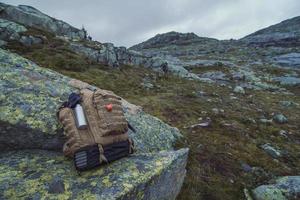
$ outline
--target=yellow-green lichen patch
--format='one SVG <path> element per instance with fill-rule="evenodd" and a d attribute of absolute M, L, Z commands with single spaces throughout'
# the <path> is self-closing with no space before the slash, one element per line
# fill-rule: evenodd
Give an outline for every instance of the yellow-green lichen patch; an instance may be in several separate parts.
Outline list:
<path fill-rule="evenodd" d="M 162 172 L 169 173 L 180 166 L 181 170 L 184 170 L 185 162 L 187 154 L 187 150 L 182 150 L 174 152 L 164 152 L 153 154 L 141 154 L 122 159 L 105 166 L 87 172 L 83 172 L 79 175 L 74 168 L 71 160 L 64 159 L 62 155 L 53 152 L 33 150 L 17 151 L 1 154 L 0 163 L 0 193 L 3 193 L 3 198 L 13 198 L 20 199 L 24 198 L 67 199 L 78 199 L 82 198 L 95 199 L 114 199 L 138 193 L 140 197 L 144 196 L 140 193 L 147 184 L 147 190 L 150 185 L 155 185 L 159 182 L 152 182 L 158 180 Z M 177 162 L 183 163 L 181 165 L 174 164 Z M 59 189 L 56 185 L 60 185 Z"/>
<path fill-rule="evenodd" d="M 54 134 L 58 128 L 58 125 L 54 111 L 56 110 L 64 99 L 61 99 L 73 90 L 67 84 L 69 79 L 57 73 L 39 67 L 30 61 L 16 55 L 0 49 L 0 61 L 1 65 L 0 72 L 0 78 L 1 82 L 0 86 L 2 93 L 5 97 L 5 101 L 1 101 L 0 108 L 1 109 L 0 120 L 8 122 L 12 124 L 25 124 L 34 129 L 38 129 L 47 134 Z"/>

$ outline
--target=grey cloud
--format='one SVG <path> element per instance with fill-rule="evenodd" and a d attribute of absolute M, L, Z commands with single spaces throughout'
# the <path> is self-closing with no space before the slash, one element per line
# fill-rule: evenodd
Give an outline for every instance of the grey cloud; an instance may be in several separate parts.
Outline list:
<path fill-rule="evenodd" d="M 73 1 L 61 0 L 42 1 L 36 0 L 8 0 L 3 2 L 16 5 L 21 4 L 30 5 L 39 9 L 49 15 L 67 22 L 76 27 L 80 28 L 83 24 L 93 38 L 102 42 L 111 42 L 117 45 L 129 46 L 143 41 L 156 34 L 174 30 L 181 32 L 194 32 L 200 36 L 215 37 L 219 39 L 239 38 L 251 33 L 259 29 L 300 14 L 300 4 L 299 0 L 197 0 L 154 0 L 150 1 L 146 0 L 91 0 L 87 1 L 79 0 L 71 0 Z"/>

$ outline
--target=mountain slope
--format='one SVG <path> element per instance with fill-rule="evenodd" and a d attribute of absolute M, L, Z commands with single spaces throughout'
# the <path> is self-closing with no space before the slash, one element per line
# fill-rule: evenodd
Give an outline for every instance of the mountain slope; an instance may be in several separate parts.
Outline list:
<path fill-rule="evenodd" d="M 285 20 L 279 23 L 260 30 L 249 35 L 241 39 L 241 41 L 252 44 L 268 45 L 285 46 L 295 46 L 295 47 L 300 45 L 300 16 Z"/>

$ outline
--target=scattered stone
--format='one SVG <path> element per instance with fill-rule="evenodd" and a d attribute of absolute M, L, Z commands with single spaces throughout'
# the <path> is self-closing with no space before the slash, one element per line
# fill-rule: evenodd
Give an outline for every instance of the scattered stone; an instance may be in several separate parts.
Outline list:
<path fill-rule="evenodd" d="M 217 108 L 213 108 L 212 111 L 214 114 L 219 114 L 219 109 Z"/>
<path fill-rule="evenodd" d="M 249 118 L 249 117 L 245 119 L 245 122 L 255 124 L 256 122 L 256 120 L 252 118 Z"/>
<path fill-rule="evenodd" d="M 236 71 L 232 72 L 232 79 L 235 80 L 240 81 L 245 80 L 245 75 L 244 74 L 240 72 L 234 72 Z"/>
<path fill-rule="evenodd" d="M 203 146 L 203 144 L 198 144 L 196 148 L 199 149 L 201 149 Z"/>
<path fill-rule="evenodd" d="M 230 99 L 233 100 L 237 100 L 238 98 L 239 97 L 231 96 L 230 95 Z"/>
<path fill-rule="evenodd" d="M 286 118 L 283 114 L 276 114 L 273 118 L 275 122 L 280 123 L 278 124 L 283 124 L 288 122 L 287 116 Z"/>
<path fill-rule="evenodd" d="M 252 171 L 252 167 L 246 163 L 242 163 L 241 166 L 243 170 L 243 171 L 247 172 L 247 173 Z"/>
<path fill-rule="evenodd" d="M 256 188 L 252 191 L 254 199 L 257 200 L 286 200 L 291 199 L 289 200 L 295 199 L 295 200 L 300 198 L 300 176 L 284 176 L 286 177 L 281 177 L 276 179 L 272 184 L 268 185 L 262 185 Z"/>
<path fill-rule="evenodd" d="M 213 108 L 212 111 L 215 115 L 217 115 L 225 112 L 223 109 Z"/>
<path fill-rule="evenodd" d="M 207 78 L 202 78 L 200 76 L 198 80 L 202 82 L 209 83 L 213 83 L 216 81 L 211 80 L 213 79 Z"/>
<path fill-rule="evenodd" d="M 65 190 L 65 186 L 63 181 L 61 180 L 53 180 L 49 185 L 49 187 L 48 192 L 51 193 L 64 193 Z"/>
<path fill-rule="evenodd" d="M 292 101 L 280 101 L 279 104 L 284 107 L 296 106 L 300 105 Z"/>
<path fill-rule="evenodd" d="M 245 94 L 245 92 L 244 88 L 240 86 L 236 86 L 233 91 L 234 93 Z"/>
<path fill-rule="evenodd" d="M 185 65 L 190 67 L 191 68 L 211 67 L 226 67 L 230 68 L 235 67 L 237 66 L 233 63 L 228 61 L 220 60 L 208 60 L 198 59 L 194 59 L 192 60 L 188 60 L 184 62 Z M 211 40 L 211 38 L 206 38 L 209 40 Z"/>
<path fill-rule="evenodd" d="M 295 68 L 300 66 L 300 53 L 287 53 L 289 54 L 284 54 L 279 56 L 273 57 L 274 61 L 279 64 L 284 66 L 295 67 Z"/>
<path fill-rule="evenodd" d="M 273 120 L 271 119 L 267 119 L 263 118 L 259 120 L 261 123 L 266 124 L 272 124 Z"/>
<path fill-rule="evenodd" d="M 155 88 L 154 87 L 154 85 L 152 84 L 150 79 L 148 78 L 144 78 L 142 84 L 141 82 L 142 87 L 148 90 Z"/>
<path fill-rule="evenodd" d="M 202 97 L 207 96 L 207 93 L 203 91 L 200 91 L 196 92 L 196 94 L 197 97 Z"/>
<path fill-rule="evenodd" d="M 220 71 L 215 71 L 213 72 L 207 72 L 200 75 L 199 76 L 203 78 L 208 78 L 212 80 L 229 80 L 226 76 L 226 74 Z"/>
<path fill-rule="evenodd" d="M 268 144 L 261 145 L 261 148 L 268 154 L 275 159 L 277 159 L 282 156 L 281 151 L 276 149 L 275 148 L 270 145 L 272 144 L 266 143 Z"/>
<path fill-rule="evenodd" d="M 202 122 L 197 124 L 195 124 L 189 127 L 191 128 L 194 129 L 192 128 L 203 127 L 209 127 L 211 124 L 212 120 L 208 117 Z"/>
<path fill-rule="evenodd" d="M 287 131 L 283 130 L 280 130 L 279 133 L 279 135 L 284 136 L 282 137 L 288 138 L 288 137 L 287 133 L 288 135 Z"/>
<path fill-rule="evenodd" d="M 280 85 L 287 86 L 295 86 L 300 85 L 300 78 L 296 77 L 287 76 L 283 76 L 281 77 L 277 77 L 272 80 L 280 83 Z"/>

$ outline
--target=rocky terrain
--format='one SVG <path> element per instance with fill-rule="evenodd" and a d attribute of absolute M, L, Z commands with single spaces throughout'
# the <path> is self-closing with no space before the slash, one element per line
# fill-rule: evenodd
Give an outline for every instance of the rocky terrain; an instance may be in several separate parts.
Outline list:
<path fill-rule="evenodd" d="M 239 40 L 219 40 L 212 38 L 200 37 L 193 33 L 183 33 L 171 32 L 157 35 L 142 43 L 129 48 L 117 47 L 110 43 L 103 43 L 89 39 L 87 31 L 75 28 L 65 22 L 53 18 L 29 6 L 12 6 L 0 3 L 0 61 L 1 65 L 0 126 L 1 171 L 0 176 L 0 199 L 41 198 L 81 199 L 86 198 L 115 199 L 175 199 L 181 187 L 178 199 L 296 199 L 300 198 L 300 125 L 300 75 L 300 29 L 299 16 L 258 31 Z M 112 163 L 115 167 L 106 166 L 79 176 L 75 173 L 70 161 L 62 157 L 60 149 L 64 139 L 55 117 L 55 111 L 60 103 L 65 100 L 69 92 L 77 90 L 74 79 L 78 79 L 97 87 L 113 91 L 125 99 L 139 106 L 135 106 L 124 100 L 124 108 L 127 118 L 136 129 L 138 134 L 130 133 L 137 144 L 137 152 L 134 156 Z M 188 151 L 186 148 L 190 148 L 187 166 L 186 161 Z M 187 172 L 184 182 L 185 164 Z M 162 120 L 171 125 L 166 125 Z"/>
<path fill-rule="evenodd" d="M 136 148 L 135 155 L 113 163 L 115 167 L 105 166 L 98 170 L 91 171 L 79 176 L 73 166 L 71 161 L 63 157 L 61 151 L 65 139 L 62 133 L 62 128 L 55 117 L 57 109 L 70 93 L 79 90 L 77 81 L 46 69 L 41 68 L 32 62 L 12 53 L 0 49 L 1 77 L 1 111 L 0 118 L 1 126 L 0 145 L 1 154 L 0 199 L 36 198 L 81 199 L 90 198 L 113 199 L 117 198 L 128 199 L 134 198 L 147 199 L 154 199 L 158 197 L 164 199 L 174 199 L 180 190 L 185 174 L 185 168 L 188 149 L 173 150 L 174 143 L 181 135 L 178 129 L 170 127 L 159 120 L 145 113 L 138 107 L 128 103 L 124 100 L 123 104 L 127 119 L 137 130 L 137 134 L 130 132 L 131 137 L 135 140 Z M 166 187 L 168 180 L 175 184 L 171 187 Z M 49 150 L 60 152 L 55 153 Z M 92 87 L 86 83 L 87 87 Z"/>

